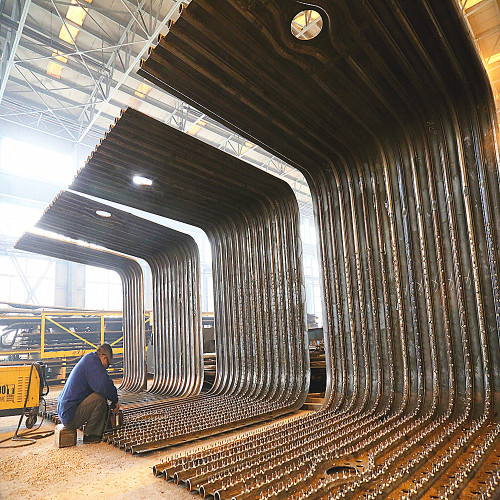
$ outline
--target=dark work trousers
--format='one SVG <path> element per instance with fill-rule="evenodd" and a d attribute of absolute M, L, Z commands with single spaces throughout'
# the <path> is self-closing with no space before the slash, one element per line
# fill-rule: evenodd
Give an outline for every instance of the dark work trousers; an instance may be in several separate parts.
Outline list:
<path fill-rule="evenodd" d="M 76 430 L 85 424 L 84 435 L 91 435 L 102 436 L 108 416 L 108 407 L 106 399 L 100 394 L 96 393 L 92 393 L 79 404 L 76 410 L 75 417 L 66 426 L 67 428 Z"/>

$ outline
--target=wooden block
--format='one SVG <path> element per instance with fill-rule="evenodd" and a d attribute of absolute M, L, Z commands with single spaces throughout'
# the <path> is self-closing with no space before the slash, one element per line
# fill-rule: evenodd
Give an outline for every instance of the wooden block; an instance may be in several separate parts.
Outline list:
<path fill-rule="evenodd" d="M 76 430 L 70 430 L 65 428 L 63 424 L 58 424 L 55 429 L 55 438 L 56 446 L 59 448 L 67 447 L 76 445 L 77 435 Z"/>

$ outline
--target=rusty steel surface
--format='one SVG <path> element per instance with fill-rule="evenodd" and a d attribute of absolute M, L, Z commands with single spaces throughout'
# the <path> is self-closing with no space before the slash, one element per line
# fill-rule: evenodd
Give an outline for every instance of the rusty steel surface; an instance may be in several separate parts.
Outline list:
<path fill-rule="evenodd" d="M 199 249 L 192 237 L 161 225 L 70 192 L 61 192 L 47 209 L 37 224 L 41 228 L 52 231 L 77 240 L 82 240 L 144 259 L 151 267 L 153 282 L 153 346 L 156 366 L 153 383 L 149 391 L 174 396 L 197 394 L 203 385 L 203 360 L 201 332 L 201 313 L 199 305 Z M 142 344 L 134 344 L 129 353 L 124 353 L 124 357 L 140 355 L 143 360 L 141 370 L 145 370 L 145 343 L 144 328 L 142 327 Z M 110 217 L 100 217 L 96 211 L 106 211 Z M 145 389 L 145 380 L 140 389 Z"/>
<path fill-rule="evenodd" d="M 148 408 L 140 415 L 125 417 L 125 425 L 108 436 L 109 440 L 134 452 L 141 452 L 247 424 L 251 420 L 269 418 L 299 408 L 305 400 L 309 383 L 309 363 L 297 203 L 290 186 L 268 174 L 132 109 L 128 109 L 122 115 L 90 157 L 71 185 L 71 189 L 197 226 L 206 231 L 212 250 L 215 307 L 216 379 L 210 392 L 193 399 L 166 405 L 163 409 Z M 57 204 L 57 200 L 43 217 L 40 225 L 55 231 L 69 209 L 61 206 L 53 225 L 44 224 Z M 151 186 L 137 186 L 131 181 L 135 174 L 152 180 Z M 170 308 L 171 298 L 158 293 L 154 300 Z"/>
<path fill-rule="evenodd" d="M 161 474 L 182 481 L 202 493 L 221 498 L 263 499 L 376 498 L 498 498 L 500 357 L 500 309 L 499 288 L 500 200 L 495 111 L 487 77 L 455 3 L 451 0 L 375 0 L 371 1 L 319 0 L 314 7 L 323 18 L 323 27 L 316 39 L 298 40 L 290 32 L 291 19 L 306 6 L 292 0 L 193 0 L 142 64 L 140 74 L 301 170 L 310 185 L 319 235 L 325 307 L 324 325 L 328 380 L 323 410 L 265 431 L 184 456 L 155 468 Z"/>
<path fill-rule="evenodd" d="M 140 391 L 145 388 L 147 379 L 145 348 L 145 342 L 144 285 L 142 269 L 138 262 L 133 259 L 107 251 L 84 246 L 74 243 L 32 233 L 25 233 L 16 244 L 14 248 L 61 259 L 113 270 L 117 272 L 121 279 L 123 290 L 123 378 L 120 388 L 125 391 Z"/>

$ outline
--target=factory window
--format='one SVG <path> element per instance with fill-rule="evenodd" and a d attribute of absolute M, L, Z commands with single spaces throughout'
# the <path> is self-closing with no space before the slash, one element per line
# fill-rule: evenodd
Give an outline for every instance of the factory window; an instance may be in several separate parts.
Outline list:
<path fill-rule="evenodd" d="M 13 197 L 10 199 L 0 200 L 0 235 L 5 239 L 14 243 L 23 233 L 31 228 L 39 219 L 43 209 L 36 206 L 29 206 L 23 205 L 23 200 L 18 201 Z"/>
<path fill-rule="evenodd" d="M 28 178 L 32 180 L 43 181 L 49 184 L 56 185 L 61 187 L 66 186 L 71 182 L 76 172 L 74 158 L 70 155 L 58 152 L 25 142 L 5 137 L 2 141 L 2 145 L 0 159 L 0 171 L 18 177 Z"/>
<path fill-rule="evenodd" d="M 6 255 L 0 255 L 0 301 L 6 302 L 52 305 L 53 301 L 55 284 L 55 269 L 53 261 L 48 258 L 39 258 L 23 255 L 19 252 L 10 252 Z"/>
<path fill-rule="evenodd" d="M 320 14 L 314 10 L 306 10 L 298 13 L 293 19 L 291 23 L 291 31 L 294 36 L 300 40 L 309 40 L 318 36 L 321 31 L 323 24 L 323 20 Z"/>
<path fill-rule="evenodd" d="M 309 245 L 316 245 L 316 231 L 313 218 L 309 217 L 303 217 L 301 222 L 300 231 L 301 238 L 303 243 Z"/>
<path fill-rule="evenodd" d="M 305 275 L 308 276 L 312 276 L 313 274 L 313 262 L 312 264 L 313 259 L 311 255 L 304 255 L 304 263 Z"/>
<path fill-rule="evenodd" d="M 90 309 L 107 310 L 118 311 L 122 310 L 123 300 L 122 284 L 119 276 L 116 272 L 96 267 L 86 266 L 85 303 L 85 308 Z"/>
<path fill-rule="evenodd" d="M 7 137 L 3 137 L 0 142 L 0 184 L 2 188 L 0 196 L 0 236 L 7 248 L 11 248 L 19 237 L 36 223 L 47 206 L 62 188 L 66 188 L 73 178 L 76 170 L 75 156 L 27 142 Z"/>

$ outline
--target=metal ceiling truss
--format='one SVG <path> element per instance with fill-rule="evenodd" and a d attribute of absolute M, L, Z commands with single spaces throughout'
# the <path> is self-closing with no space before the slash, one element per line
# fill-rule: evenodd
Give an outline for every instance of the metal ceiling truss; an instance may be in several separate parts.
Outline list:
<path fill-rule="evenodd" d="M 129 15 L 128 23 L 118 19 L 115 10 L 106 10 L 93 3 L 87 14 L 91 18 L 96 11 L 110 25 L 117 25 L 120 29 L 119 40 L 107 33 L 105 22 L 101 33 L 89 27 L 90 23 L 80 26 L 65 17 L 65 12 L 70 2 L 47 1 L 23 2 L 17 0 L 11 7 L 10 15 L 6 15 L 7 5 L 0 15 L 0 25 L 6 32 L 2 57 L 2 86 L 7 88 L 7 82 L 19 83 L 19 75 L 14 81 L 11 70 L 15 65 L 19 71 L 27 66 L 32 73 L 23 86 L 32 89 L 34 97 L 28 100 L 27 95 L 16 96 L 9 92 L 11 99 L 33 108 L 33 113 L 38 114 L 47 107 L 43 98 L 43 85 L 35 75 L 42 72 L 44 78 L 57 84 L 58 80 L 45 74 L 46 69 L 42 66 L 44 58 L 48 61 L 63 57 L 66 61 L 63 66 L 80 74 L 77 85 L 70 85 L 81 90 L 82 78 L 90 80 L 91 88 L 85 85 L 87 97 L 80 102 L 71 102 L 72 109 L 83 107 L 72 119 L 79 127 L 74 142 L 81 143 L 91 130 L 97 128 L 100 136 L 104 127 L 98 127 L 97 120 L 101 115 L 108 123 L 114 120 L 104 114 L 108 103 L 121 108 L 127 105 L 123 102 L 118 103 L 113 100 L 143 55 L 156 40 L 160 32 L 172 17 L 178 14 L 181 0 L 155 1 L 143 0 L 137 5 L 122 1 L 123 11 Z M 45 24 L 56 25 L 57 29 L 62 25 L 72 44 L 57 37 L 57 32 L 45 33 L 43 23 L 36 23 L 35 16 L 27 14 L 30 7 L 45 16 Z M 75 28 L 94 39 L 92 48 L 71 34 Z M 54 88 L 44 89 L 57 99 L 61 90 L 54 84 Z M 74 126 L 67 133 L 72 140 L 74 133 Z M 161 13 L 169 7 L 167 14 L 161 18 Z M 95 48 L 96 39 L 100 42 L 100 47 Z M 120 73 L 114 79 L 116 68 Z M 37 70 L 32 67 L 35 63 L 39 65 Z M 38 101 L 44 103 L 41 110 Z M 21 50 L 16 53 L 18 46 Z"/>
<path fill-rule="evenodd" d="M 16 0 L 13 7 L 12 13 L 12 17 L 17 23 L 17 32 L 9 31 L 5 40 L 2 51 L 2 55 L 0 61 L 0 103 L 2 99 L 14 60 L 17 49 L 22 33 L 31 1 L 32 0 Z"/>
<path fill-rule="evenodd" d="M 312 216 L 309 190 L 305 180 L 280 159 L 271 156 L 261 148 L 216 122 L 180 100 L 164 94 L 165 99 L 158 100 L 158 90 L 142 97 L 137 95 L 137 90 L 143 79 L 135 75 L 135 69 L 150 47 L 155 45 L 159 34 L 165 30 L 168 23 L 176 19 L 181 8 L 189 2 L 178 0 L 139 0 L 137 4 L 122 0 L 118 12 L 115 4 L 108 9 L 96 0 L 89 5 L 88 18 L 81 26 L 66 17 L 67 8 L 72 4 L 68 0 L 7 0 L 0 11 L 0 36 L 4 36 L 2 56 L 2 91 L 0 95 L 0 120 L 33 129 L 92 149 L 113 122 L 120 109 L 128 107 L 134 97 L 137 106 L 147 103 L 157 119 L 185 132 L 203 121 L 202 130 L 197 137 L 211 145 L 276 175 L 287 181 L 296 189 L 302 214 Z M 47 74 L 47 65 L 61 56 L 66 59 L 63 74 L 57 79 Z M 71 43 L 58 37 L 61 25 Z M 78 30 L 84 35 L 72 36 L 74 29 Z"/>
<path fill-rule="evenodd" d="M 125 69 L 125 61 L 130 69 L 131 55 L 131 47 L 128 43 L 124 46 L 123 44 L 127 42 L 130 32 L 135 29 L 138 23 L 136 16 L 141 10 L 146 2 L 146 0 L 141 0 L 133 13 L 131 11 L 131 19 L 123 32 L 105 67 L 106 71 L 101 74 L 97 85 L 95 86 L 88 102 L 81 114 L 79 120 L 82 125 L 87 127 L 94 119 L 96 112 L 96 104 L 101 101 L 98 97 L 98 91 L 102 89 L 101 84 L 106 83 L 105 90 L 102 94 L 103 101 L 109 99 L 110 83 L 110 75 L 114 74 L 115 64 L 118 57 L 121 60 L 123 68 Z M 124 49 L 125 53 L 125 60 L 118 56 L 120 49 Z M 153 41 L 148 39 L 148 45 Z M 81 135 L 80 140 L 84 138 Z M 88 131 L 86 129 L 85 135 Z"/>
<path fill-rule="evenodd" d="M 85 123 L 80 119 L 84 128 L 80 136 L 79 141 L 81 142 L 92 127 L 101 113 L 105 108 L 112 98 L 114 98 L 120 88 L 125 82 L 132 71 L 140 61 L 151 45 L 155 43 L 158 37 L 167 24 L 178 12 L 180 6 L 184 4 L 179 0 L 174 0 L 171 8 L 161 22 L 156 22 L 153 31 L 149 33 L 145 44 L 139 52 L 130 62 L 127 69 L 120 79 L 103 100 L 99 109 L 94 111 L 90 120 Z M 116 57 L 112 55 L 108 62 L 112 67 Z M 130 23 L 124 33 L 125 33 L 136 24 Z M 136 12 L 140 13 L 140 7 Z M 133 14 L 134 20 L 137 20 Z"/>

